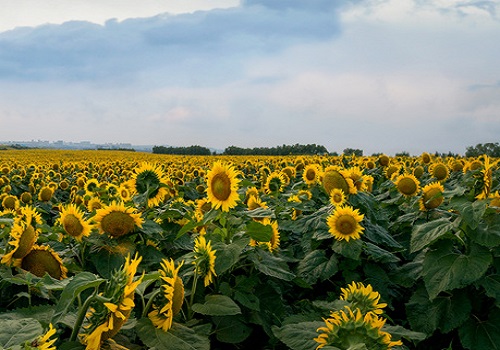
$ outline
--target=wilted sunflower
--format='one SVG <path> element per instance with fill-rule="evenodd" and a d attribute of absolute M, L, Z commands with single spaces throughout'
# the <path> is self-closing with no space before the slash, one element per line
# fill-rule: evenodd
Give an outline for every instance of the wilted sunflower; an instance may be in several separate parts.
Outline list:
<path fill-rule="evenodd" d="M 147 203 L 148 207 L 153 207 L 162 203 L 168 192 L 167 185 L 167 181 L 160 167 L 146 162 L 144 162 L 136 169 L 132 178 L 132 187 L 134 192 L 140 194 L 147 194 Z"/>
<path fill-rule="evenodd" d="M 92 228 L 92 226 L 84 217 L 84 213 L 74 204 L 70 204 L 62 209 L 59 219 L 58 218 L 57 223 L 63 226 L 65 232 L 69 235 L 73 237 L 78 241 L 81 241 L 83 236 L 89 236 Z"/>
<path fill-rule="evenodd" d="M 63 264 L 62 260 L 58 254 L 53 249 L 48 246 L 43 245 L 39 246 L 35 244 L 28 254 L 20 260 L 16 260 L 14 265 L 32 273 L 33 274 L 39 277 L 43 277 L 47 272 L 52 278 L 61 280 L 67 277 L 67 269 Z"/>
<path fill-rule="evenodd" d="M 263 246 L 267 248 L 270 252 L 276 251 L 279 247 L 280 241 L 280 235 L 277 221 L 271 220 L 270 218 L 266 217 L 261 220 L 259 220 L 260 223 L 267 226 L 271 226 L 272 230 L 272 234 L 270 240 L 267 242 L 259 242 L 253 239 L 251 239 L 249 244 L 252 246 Z"/>
<path fill-rule="evenodd" d="M 56 329 L 53 327 L 51 323 L 49 325 L 49 329 L 44 335 L 39 337 L 34 341 L 32 342 L 31 347 L 42 350 L 56 350 L 57 348 L 53 345 L 56 341 L 57 339 L 55 338 L 51 340 L 49 339 L 56 333 Z"/>
<path fill-rule="evenodd" d="M 108 302 L 103 302 L 97 298 L 91 305 L 90 312 L 88 316 L 89 323 L 84 329 L 82 336 L 82 341 L 86 346 L 86 350 L 99 350 L 102 342 L 115 336 L 121 328 L 130 315 L 131 311 L 135 305 L 134 300 L 134 296 L 135 290 L 142 280 L 144 275 L 134 281 L 134 277 L 137 271 L 137 267 L 143 258 L 136 255 L 132 260 L 128 255 L 122 269 L 116 270 L 112 273 L 111 278 L 107 284 L 101 297 L 111 300 Z"/>
<path fill-rule="evenodd" d="M 383 309 L 388 305 L 385 303 L 379 303 L 381 295 L 376 291 L 374 291 L 371 285 L 364 286 L 364 284 L 360 282 L 353 282 L 346 288 L 341 288 L 342 293 L 339 299 L 349 302 L 352 309 L 359 308 L 363 314 L 370 312 L 372 312 L 379 315 L 383 313 Z"/>
<path fill-rule="evenodd" d="M 133 207 L 126 207 L 123 203 L 113 202 L 109 205 L 105 206 L 101 209 L 98 209 L 93 219 L 97 224 L 98 229 L 102 233 L 106 232 L 113 237 L 120 237 L 133 231 L 137 225 L 137 227 L 142 227 L 143 220 Z"/>
<path fill-rule="evenodd" d="M 423 211 L 436 208 L 442 203 L 444 199 L 443 197 L 444 187 L 438 182 L 433 182 L 423 187 L 422 191 L 423 193 L 419 203 L 420 210 Z"/>
<path fill-rule="evenodd" d="M 338 206 L 342 206 L 346 201 L 346 197 L 342 189 L 338 188 L 335 188 L 331 191 L 330 196 L 330 203 L 333 205 Z"/>
<path fill-rule="evenodd" d="M 195 239 L 194 244 L 194 257 L 195 261 L 193 263 L 195 266 L 195 272 L 199 275 L 204 278 L 204 283 L 205 287 L 209 285 L 213 280 L 213 277 L 216 276 L 215 267 L 216 251 L 212 249 L 210 240 L 207 242 L 204 236 L 200 235 Z"/>
<path fill-rule="evenodd" d="M 359 223 L 363 220 L 364 215 L 359 213 L 358 209 L 354 209 L 350 206 L 342 206 L 336 208 L 334 212 L 327 218 L 327 223 L 329 227 L 329 231 L 333 237 L 340 241 L 345 239 L 346 241 L 360 239 L 360 235 L 364 229 Z"/>
<path fill-rule="evenodd" d="M 224 212 L 228 212 L 230 208 L 236 207 L 239 196 L 237 192 L 240 180 L 237 177 L 237 172 L 232 165 L 226 164 L 218 161 L 213 164 L 211 169 L 207 174 L 207 193 L 208 199 L 216 210 L 220 208 Z"/>
<path fill-rule="evenodd" d="M 152 311 L 148 314 L 148 316 L 154 325 L 166 332 L 172 325 L 173 319 L 180 311 L 183 303 L 184 295 L 184 286 L 182 280 L 178 274 L 183 262 L 181 262 L 176 268 L 173 259 L 167 260 L 165 258 L 161 264 L 162 269 L 159 270 L 162 282 L 161 287 L 162 291 L 155 300 Z"/>
<path fill-rule="evenodd" d="M 411 174 L 401 174 L 403 175 L 399 175 L 395 180 L 395 183 L 396 187 L 400 193 L 407 197 L 411 197 L 417 194 L 420 188 L 418 179 L 413 175 Z"/>
<path fill-rule="evenodd" d="M 376 350 L 385 350 L 390 349 L 395 346 L 402 345 L 402 341 L 392 341 L 391 334 L 382 330 L 386 320 L 370 312 L 363 315 L 359 308 L 354 310 L 346 306 L 344 310 L 336 311 L 331 313 L 330 318 L 324 319 L 326 325 L 317 329 L 320 333 L 318 337 L 313 339 L 319 344 L 316 349 L 320 349 L 327 346 L 342 349 L 348 349 L 353 348 Z"/>

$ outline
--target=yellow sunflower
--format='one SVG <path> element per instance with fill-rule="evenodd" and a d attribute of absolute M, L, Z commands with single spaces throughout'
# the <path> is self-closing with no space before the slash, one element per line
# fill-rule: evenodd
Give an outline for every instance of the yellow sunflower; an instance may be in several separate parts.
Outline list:
<path fill-rule="evenodd" d="M 410 174 L 403 174 L 398 176 L 395 180 L 395 185 L 399 192 L 405 196 L 407 197 L 411 197 L 417 194 L 420 188 L 419 183 L 419 181 L 414 175 Z"/>
<path fill-rule="evenodd" d="M 330 203 L 335 206 L 342 206 L 346 201 L 346 197 L 342 189 L 338 188 L 334 188 L 331 192 L 330 195 Z"/>
<path fill-rule="evenodd" d="M 195 239 L 194 244 L 194 257 L 195 261 L 193 263 L 195 266 L 195 272 L 199 275 L 204 278 L 204 283 L 205 287 L 212 283 L 215 275 L 216 277 L 215 267 L 216 251 L 212 249 L 210 240 L 207 242 L 204 236 L 200 235 Z"/>
<path fill-rule="evenodd" d="M 135 170 L 132 179 L 132 187 L 134 192 L 140 194 L 147 194 L 148 199 L 147 202 L 148 207 L 152 207 L 157 206 L 163 202 L 169 191 L 167 187 L 167 180 L 163 172 L 160 167 L 146 162 L 144 162 Z"/>
<path fill-rule="evenodd" d="M 339 299 L 349 302 L 352 309 L 359 308 L 363 314 L 370 312 L 372 312 L 379 315 L 383 313 L 383 309 L 388 305 L 385 303 L 379 303 L 381 295 L 376 291 L 374 291 L 371 285 L 364 286 L 364 284 L 360 282 L 353 282 L 346 288 L 341 288 L 342 293 Z"/>
<path fill-rule="evenodd" d="M 437 208 L 444 200 L 443 196 L 444 188 L 441 183 L 437 182 L 433 182 L 423 187 L 422 191 L 423 193 L 421 199 L 420 197 L 419 206 L 421 211 L 425 211 L 431 209 Z"/>
<path fill-rule="evenodd" d="M 84 329 L 82 336 L 82 341 L 86 346 L 86 350 L 99 350 L 102 342 L 115 336 L 129 317 L 134 306 L 134 294 L 137 287 L 142 281 L 144 274 L 139 278 L 133 281 L 142 257 L 135 256 L 132 260 L 128 255 L 122 268 L 114 271 L 102 294 L 102 299 L 97 299 L 91 304 L 90 312 L 88 316 L 89 323 Z M 108 298 L 109 302 L 104 302 L 100 300 Z"/>
<path fill-rule="evenodd" d="M 247 204 L 247 206 L 249 210 L 253 210 L 259 208 L 268 208 L 267 203 L 267 202 L 261 200 L 261 198 L 257 196 L 252 196 L 248 199 Z"/>
<path fill-rule="evenodd" d="M 20 204 L 19 200 L 16 196 L 12 195 L 7 195 L 3 198 L 2 203 L 2 207 L 5 209 L 15 210 L 19 208 Z"/>
<path fill-rule="evenodd" d="M 98 209 L 95 216 L 93 217 L 93 221 L 96 222 L 100 233 L 107 233 L 113 237 L 119 237 L 134 231 L 135 227 L 142 227 L 143 220 L 133 207 L 125 207 L 124 203 L 113 202 L 109 205 L 105 206 L 101 209 Z"/>
<path fill-rule="evenodd" d="M 344 310 L 336 311 L 331 313 L 330 318 L 324 319 L 326 325 L 317 329 L 320 334 L 314 340 L 319 344 L 316 349 L 320 349 L 327 346 L 342 349 L 352 348 L 385 350 L 397 346 L 402 345 L 402 341 L 392 341 L 392 337 L 390 333 L 381 330 L 385 324 L 386 320 L 370 312 L 363 315 L 359 308 L 354 310 L 346 306 Z"/>
<path fill-rule="evenodd" d="M 352 194 L 356 194 L 358 190 L 359 191 L 365 191 L 367 188 L 362 170 L 358 167 L 351 167 L 345 171 L 345 175 L 347 178 L 352 180 L 353 184 L 353 191 L 351 191 Z"/>
<path fill-rule="evenodd" d="M 342 189 L 345 195 L 358 192 L 352 180 L 347 175 L 344 169 L 337 166 L 328 166 L 322 174 L 322 183 L 325 190 L 329 195 L 334 188 Z"/>
<path fill-rule="evenodd" d="M 276 194 L 283 191 L 287 183 L 288 180 L 284 173 L 279 172 L 275 171 L 270 174 L 267 177 L 264 185 L 264 189 L 265 193 L 270 194 Z"/>
<path fill-rule="evenodd" d="M 40 246 L 35 244 L 28 254 L 21 259 L 16 261 L 14 265 L 32 273 L 33 274 L 39 277 L 43 277 L 47 272 L 52 278 L 61 280 L 67 277 L 67 269 L 63 264 L 63 262 L 59 255 L 53 249 L 48 246 L 42 245 Z"/>
<path fill-rule="evenodd" d="M 336 208 L 334 212 L 327 218 L 327 223 L 329 227 L 329 231 L 333 237 L 340 241 L 343 240 L 349 241 L 350 239 L 354 240 L 359 239 L 364 229 L 359 223 L 364 219 L 364 215 L 359 213 L 358 209 L 354 209 L 350 206 L 342 206 Z"/>
<path fill-rule="evenodd" d="M 39 201 L 46 202 L 50 201 L 54 193 L 54 189 L 48 186 L 45 186 L 41 188 L 39 193 L 38 196 Z"/>
<path fill-rule="evenodd" d="M 309 164 L 307 165 L 306 165 L 302 174 L 302 178 L 305 183 L 310 186 L 311 186 L 319 182 L 320 173 L 318 164 Z"/>
<path fill-rule="evenodd" d="M 439 181 L 443 182 L 444 181 L 448 178 L 449 174 L 449 170 L 447 166 L 445 164 L 438 162 L 439 163 L 434 163 L 430 166 L 429 171 L 431 175 Z"/>
<path fill-rule="evenodd" d="M 63 208 L 61 212 L 60 217 L 57 221 L 64 229 L 67 234 L 73 237 L 78 241 L 81 241 L 83 236 L 89 236 L 92 228 L 92 226 L 84 217 L 84 213 L 74 204 L 70 204 Z"/>
<path fill-rule="evenodd" d="M 154 325 L 166 332 L 172 325 L 173 319 L 180 311 L 183 303 L 184 295 L 184 286 L 182 280 L 178 274 L 183 262 L 181 262 L 176 268 L 173 259 L 167 260 L 165 258 L 161 264 L 162 269 L 159 270 L 161 277 L 162 285 L 161 287 L 163 292 L 156 299 L 153 307 L 153 311 L 149 312 L 148 316 Z"/>
<path fill-rule="evenodd" d="M 271 226 L 272 230 L 272 234 L 271 238 L 269 242 L 259 242 L 253 239 L 251 239 L 249 244 L 252 246 L 263 246 L 267 248 L 270 252 L 274 252 L 275 251 L 279 248 L 280 240 L 280 235 L 277 221 L 271 220 L 270 218 L 266 217 L 261 220 L 258 221 L 261 223 L 267 226 Z"/>
<path fill-rule="evenodd" d="M 237 192 L 240 180 L 237 177 L 237 172 L 232 165 L 226 164 L 218 161 L 213 164 L 211 169 L 207 174 L 207 196 L 212 205 L 216 209 L 222 208 L 220 209 L 224 212 L 228 212 L 232 208 L 236 206 L 239 199 L 239 196 Z"/>
<path fill-rule="evenodd" d="M 49 339 L 56 333 L 56 329 L 53 327 L 51 323 L 49 325 L 49 329 L 44 335 L 37 338 L 31 345 L 33 347 L 37 349 L 44 350 L 57 350 L 56 346 L 53 346 L 57 339 L 55 338 L 51 340 Z"/>
<path fill-rule="evenodd" d="M 493 168 L 499 161 L 491 162 L 489 157 L 486 155 L 484 155 L 484 164 L 481 170 L 482 189 L 480 193 L 474 198 L 479 199 L 485 199 L 489 197 L 493 181 Z"/>

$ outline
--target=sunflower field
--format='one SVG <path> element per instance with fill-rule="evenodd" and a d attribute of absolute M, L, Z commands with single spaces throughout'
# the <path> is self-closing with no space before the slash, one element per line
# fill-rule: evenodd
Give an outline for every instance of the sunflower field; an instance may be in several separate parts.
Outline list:
<path fill-rule="evenodd" d="M 7 150 L 0 152 L 0 350 L 42 349 L 46 350 L 151 349 L 159 350 L 258 349 L 328 350 L 427 349 L 458 349 L 487 350 L 500 349 L 500 160 L 488 157 L 438 157 L 425 153 L 417 157 L 366 156 L 177 156 L 130 152 L 104 151 Z"/>

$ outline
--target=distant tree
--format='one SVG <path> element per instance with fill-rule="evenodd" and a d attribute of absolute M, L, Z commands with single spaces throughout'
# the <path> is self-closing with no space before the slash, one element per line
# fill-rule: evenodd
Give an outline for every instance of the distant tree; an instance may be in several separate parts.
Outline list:
<path fill-rule="evenodd" d="M 197 145 L 185 147 L 176 147 L 154 146 L 151 151 L 156 154 L 161 154 L 184 155 L 211 155 L 210 149 Z"/>
<path fill-rule="evenodd" d="M 410 156 L 409 152 L 403 151 L 401 152 L 399 152 L 394 155 L 397 157 L 408 157 Z"/>
<path fill-rule="evenodd" d="M 494 143 L 488 143 L 482 144 L 480 143 L 475 146 L 470 146 L 466 148 L 466 153 L 464 154 L 468 157 L 476 157 L 484 154 L 489 156 L 492 157 L 500 157 L 500 146 L 498 142 Z"/>
<path fill-rule="evenodd" d="M 302 145 L 298 144 L 292 145 L 288 145 L 282 144 L 284 145 L 269 148 L 267 147 L 243 148 L 232 146 L 227 147 L 222 154 L 229 155 L 295 155 L 309 155 L 324 154 L 328 154 L 328 150 L 324 146 L 313 144 Z"/>
<path fill-rule="evenodd" d="M 363 155 L 363 150 L 360 149 L 346 148 L 343 150 L 343 154 L 346 155 L 364 156 Z"/>

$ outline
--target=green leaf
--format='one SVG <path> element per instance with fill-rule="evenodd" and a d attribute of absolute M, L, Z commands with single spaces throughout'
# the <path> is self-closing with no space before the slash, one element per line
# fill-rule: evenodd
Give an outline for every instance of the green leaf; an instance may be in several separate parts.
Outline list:
<path fill-rule="evenodd" d="M 195 330 L 174 322 L 171 329 L 166 332 L 155 327 L 148 318 L 142 318 L 137 322 L 136 329 L 137 333 L 142 341 L 149 349 L 162 350 L 210 350 L 210 341 L 206 335 L 196 333 Z"/>
<path fill-rule="evenodd" d="M 36 319 L 30 318 L 24 318 L 26 319 L 10 320 L 0 320 L 0 346 L 7 348 L 12 346 L 19 345 L 27 341 L 31 342 L 32 341 L 43 333 L 43 329 L 40 323 Z"/>
<path fill-rule="evenodd" d="M 242 305 L 246 307 L 251 310 L 260 311 L 260 302 L 257 296 L 254 295 L 254 294 L 243 292 L 236 290 L 234 294 L 234 299 Z"/>
<path fill-rule="evenodd" d="M 259 242 L 269 242 L 271 239 L 273 234 L 273 230 L 271 226 L 272 225 L 263 225 L 262 223 L 255 221 L 250 221 L 246 226 L 246 231 L 251 238 Z"/>
<path fill-rule="evenodd" d="M 484 214 L 484 217 L 479 219 L 475 229 L 466 229 L 467 236 L 477 243 L 483 245 L 487 247 L 492 248 L 496 247 L 500 245 L 500 216 L 496 212 Z"/>
<path fill-rule="evenodd" d="M 293 280 L 296 276 L 290 271 L 288 266 L 284 260 L 278 257 L 274 256 L 270 253 L 259 248 L 257 248 L 252 252 L 254 253 L 249 255 L 250 260 L 254 263 L 256 268 L 261 272 L 265 274 L 282 280 L 289 281 Z"/>
<path fill-rule="evenodd" d="M 232 299 L 227 296 L 223 295 L 207 295 L 205 298 L 205 303 L 201 304 L 197 303 L 192 305 L 192 310 L 203 315 L 218 316 L 232 315 L 241 314 L 241 309 Z"/>
<path fill-rule="evenodd" d="M 392 340 L 398 340 L 402 338 L 416 342 L 422 341 L 423 340 L 427 337 L 425 333 L 412 331 L 405 328 L 401 326 L 393 326 L 385 324 L 382 328 L 382 331 L 388 332 L 392 336 Z"/>
<path fill-rule="evenodd" d="M 450 233 L 454 226 L 454 222 L 450 222 L 448 218 L 439 218 L 441 219 L 434 220 L 421 225 L 414 226 L 411 236 L 410 249 L 412 253 L 420 250 L 433 243 L 444 236 Z"/>
<path fill-rule="evenodd" d="M 484 288 L 487 296 L 495 299 L 497 307 L 500 307 L 500 275 L 496 274 L 494 275 L 490 275 L 484 276 L 480 281 L 479 279 L 478 284 Z"/>
<path fill-rule="evenodd" d="M 431 301 L 428 296 L 424 288 L 419 288 L 412 296 L 406 306 L 408 320 L 414 330 L 431 335 L 437 328 L 443 333 L 447 333 L 456 328 L 466 321 L 470 314 L 471 308 L 470 300 L 465 290 L 458 290 L 451 294 L 444 296 L 440 296 Z"/>
<path fill-rule="evenodd" d="M 216 242 L 213 246 L 217 253 L 217 258 L 215 262 L 215 266 L 216 274 L 220 275 L 232 267 L 240 259 L 240 255 L 243 249 L 241 245 L 234 243 L 228 244 L 228 245 L 221 242 Z"/>
<path fill-rule="evenodd" d="M 390 252 L 386 250 L 381 248 L 376 245 L 366 241 L 364 250 L 367 256 L 375 261 L 383 263 L 393 263 L 398 262 L 401 260 L 399 258 Z"/>
<path fill-rule="evenodd" d="M 40 323 L 46 326 L 50 323 L 52 316 L 54 312 L 54 307 L 51 305 L 38 305 L 40 306 L 35 306 L 18 309 L 8 312 L 4 312 L 0 314 L 0 320 L 16 320 L 30 318 L 36 319 Z"/>
<path fill-rule="evenodd" d="M 314 321 L 312 322 L 304 322 L 293 324 L 289 324 L 281 327 L 273 326 L 272 329 L 274 335 L 289 348 L 293 350 L 314 350 L 319 344 L 314 340 L 319 334 L 315 331 L 320 327 L 324 327 L 326 323 L 319 321 Z"/>
<path fill-rule="evenodd" d="M 252 328 L 247 325 L 244 321 L 244 317 L 240 315 L 236 316 L 214 317 L 213 321 L 215 325 L 215 331 L 217 339 L 221 342 L 235 344 L 243 342 L 252 332 Z"/>
<path fill-rule="evenodd" d="M 119 253 L 115 254 L 108 251 L 104 249 L 92 254 L 90 258 L 95 267 L 100 275 L 106 278 L 110 278 L 113 271 L 121 268 L 125 262 L 125 257 Z"/>
<path fill-rule="evenodd" d="M 467 349 L 474 350 L 500 350 L 500 310 L 494 308 L 489 315 L 489 319 L 485 321 L 477 319 L 476 317 L 471 317 L 459 330 L 459 334 L 462 345 Z"/>
<path fill-rule="evenodd" d="M 362 222 L 365 229 L 363 235 L 365 237 L 369 240 L 375 244 L 380 245 L 384 245 L 392 248 L 401 249 L 402 245 L 393 238 L 387 230 L 383 227 L 377 224 L 372 223 L 369 219 Z"/>
<path fill-rule="evenodd" d="M 345 241 L 335 241 L 332 246 L 333 251 L 347 258 L 355 260 L 359 260 L 362 250 L 363 246 L 363 242 L 360 238 L 356 240 L 350 240 L 349 242 Z"/>
<path fill-rule="evenodd" d="M 458 208 L 460 212 L 462 220 L 465 223 L 474 230 L 476 229 L 481 220 L 481 218 L 485 212 L 487 205 L 486 201 L 477 201 L 473 202 L 467 202 L 462 206 Z"/>
<path fill-rule="evenodd" d="M 70 342 L 68 341 L 64 341 L 62 344 L 57 347 L 57 350 L 84 350 L 86 347 L 79 342 L 75 341 Z"/>
<path fill-rule="evenodd" d="M 492 256 L 487 248 L 477 245 L 471 245 L 469 255 L 462 254 L 455 252 L 452 241 L 445 241 L 437 249 L 429 251 L 426 255 L 423 268 L 423 278 L 431 300 L 435 298 L 440 292 L 464 287 L 482 277 L 492 262 Z"/>
<path fill-rule="evenodd" d="M 61 294 L 59 301 L 55 308 L 54 314 L 51 322 L 56 325 L 64 316 L 64 315 L 73 302 L 73 300 L 85 290 L 89 288 L 96 288 L 102 283 L 106 280 L 99 277 L 89 272 L 81 272 L 74 276 L 65 288 Z"/>
<path fill-rule="evenodd" d="M 327 258 L 324 251 L 319 249 L 312 251 L 308 254 L 299 262 L 297 270 L 297 275 L 302 278 L 311 285 L 316 283 L 317 279 L 324 280 L 329 278 L 338 272 L 337 259 L 335 255 L 331 255 L 330 259 Z"/>

